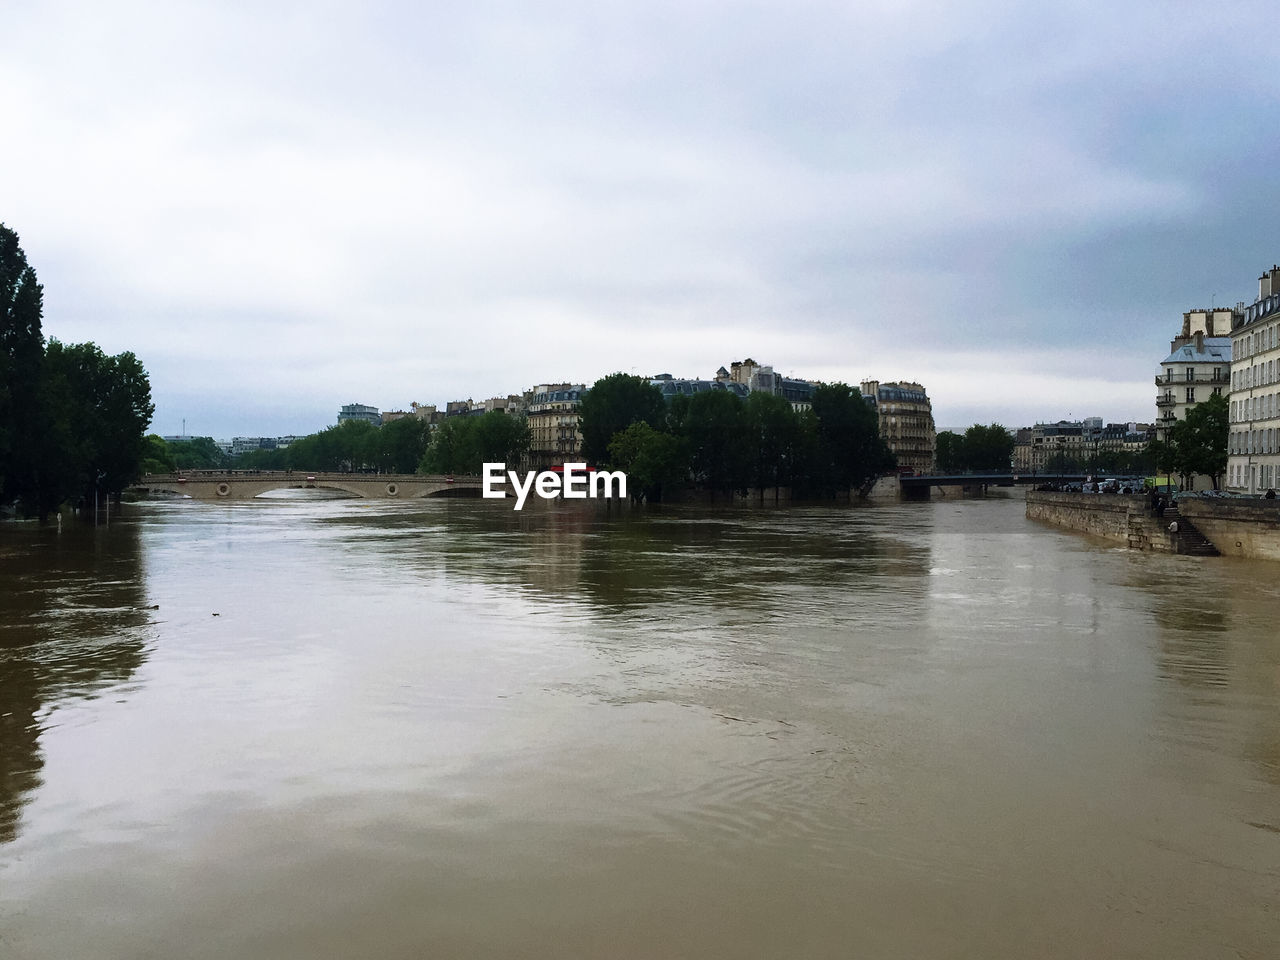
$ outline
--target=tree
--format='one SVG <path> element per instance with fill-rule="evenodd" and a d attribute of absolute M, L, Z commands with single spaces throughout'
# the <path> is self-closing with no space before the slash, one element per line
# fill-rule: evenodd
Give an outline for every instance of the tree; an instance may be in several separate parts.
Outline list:
<path fill-rule="evenodd" d="M 661 429 L 666 419 L 666 406 L 660 391 L 643 378 L 618 372 L 598 380 L 582 398 L 580 408 L 580 428 L 583 438 L 582 450 L 584 459 L 591 464 L 609 465 L 609 445 L 616 434 L 635 422 L 644 422 L 656 429 Z"/>
<path fill-rule="evenodd" d="M 16 233 L 0 223 L 0 503 L 34 495 L 37 482 L 33 457 L 42 428 L 39 406 L 39 389 L 44 345 L 42 331 L 43 292 L 34 270 L 28 263 Z"/>
<path fill-rule="evenodd" d="M 609 446 L 610 463 L 627 473 L 632 500 L 646 499 L 652 502 L 662 501 L 664 492 L 686 483 L 689 471 L 689 458 L 685 443 L 670 434 L 656 430 L 644 421 L 637 421 L 615 435 Z"/>
<path fill-rule="evenodd" d="M 176 469 L 182 470 L 201 469 L 216 469 L 227 465 L 228 457 L 217 445 L 211 437 L 197 437 L 169 443 L 167 447 L 170 459 Z"/>
<path fill-rule="evenodd" d="M 815 420 L 815 448 L 810 480 L 817 492 L 828 495 L 852 488 L 861 488 L 872 482 L 882 472 L 892 469 L 897 461 L 880 435 L 876 413 L 863 399 L 859 390 L 842 383 L 820 385 L 815 389 L 812 400 L 812 410 Z"/>
<path fill-rule="evenodd" d="M 143 438 L 140 469 L 143 474 L 152 474 L 171 473 L 177 469 L 169 450 L 169 446 L 163 438 L 155 434 L 149 434 Z"/>
<path fill-rule="evenodd" d="M 693 396 L 679 408 L 682 419 L 678 426 L 678 433 L 689 445 L 693 478 L 706 488 L 715 491 L 744 490 L 749 482 L 750 462 L 748 446 L 749 438 L 743 402 L 735 395 L 725 390 L 709 390 Z"/>
<path fill-rule="evenodd" d="M 35 501 L 40 517 L 73 495 L 90 502 L 99 495 L 116 496 L 140 476 L 145 432 L 154 411 L 147 374 L 132 352 L 107 357 L 95 343 L 65 345 L 51 339 L 45 353 L 40 394 L 44 432 L 36 447 L 38 479 Z"/>
<path fill-rule="evenodd" d="M 1005 473 L 1010 470 L 1015 438 L 1008 430 L 998 423 L 993 423 L 988 426 L 976 424 L 966 430 L 963 440 L 963 455 L 964 469 L 977 472 L 996 473 Z"/>
<path fill-rule="evenodd" d="M 790 484 L 794 478 L 797 465 L 797 446 L 800 436 L 800 424 L 792 405 L 781 396 L 757 391 L 748 396 L 744 409 L 749 475 L 751 481 L 758 490 Z"/>
<path fill-rule="evenodd" d="M 1171 449 L 1170 459 L 1174 470 L 1182 476 L 1185 487 L 1195 475 L 1210 476 L 1214 490 L 1219 489 L 1221 476 L 1225 473 L 1228 459 L 1229 408 L 1227 398 L 1219 393 L 1189 408 L 1184 419 L 1175 423 L 1169 432 L 1168 444 Z"/>
<path fill-rule="evenodd" d="M 935 457 L 938 471 L 943 474 L 953 474 L 962 472 L 966 469 L 965 458 L 964 437 L 951 431 L 943 431 L 936 435 Z"/>
<path fill-rule="evenodd" d="M 428 474 L 480 474 L 484 462 L 518 463 L 529 449 L 530 433 L 526 417 L 509 415 L 495 409 L 478 417 L 462 416 L 447 419 L 436 428 L 421 460 L 418 472 Z"/>

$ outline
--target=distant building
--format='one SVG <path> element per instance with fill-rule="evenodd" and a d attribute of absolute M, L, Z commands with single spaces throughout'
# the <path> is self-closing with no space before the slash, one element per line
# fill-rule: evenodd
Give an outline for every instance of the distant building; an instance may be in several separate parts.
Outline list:
<path fill-rule="evenodd" d="M 930 402 L 923 386 L 913 382 L 895 382 L 882 384 L 878 381 L 863 381 L 860 389 L 865 400 L 874 406 L 877 412 L 880 434 L 897 458 L 899 469 L 921 474 L 931 473 L 934 468 L 936 433 Z"/>
<path fill-rule="evenodd" d="M 1103 424 L 1102 417 L 1091 417 L 1078 421 L 1061 420 L 1018 429 L 1015 433 L 1013 468 L 1016 473 L 1087 473 L 1099 470 L 1098 463 L 1114 462 L 1121 455 L 1133 456 L 1144 452 L 1156 431 L 1152 425 L 1134 421 Z"/>
<path fill-rule="evenodd" d="M 350 420 L 360 420 L 370 423 L 375 426 L 380 426 L 382 421 L 378 408 L 361 404 L 352 403 L 341 407 L 338 417 L 338 423 Z"/>
<path fill-rule="evenodd" d="M 1280 267 L 1274 266 L 1259 277 L 1259 295 L 1252 305 L 1240 304 L 1231 329 L 1232 358 L 1230 372 L 1230 418 L 1226 485 L 1230 491 L 1259 494 L 1280 485 L 1280 329 Z"/>
<path fill-rule="evenodd" d="M 531 439 L 529 457 L 532 469 L 544 469 L 580 460 L 582 444 L 580 425 L 580 405 L 587 388 L 582 384 L 559 383 L 536 385 L 526 396 L 528 421 Z"/>
<path fill-rule="evenodd" d="M 782 377 L 771 366 L 759 364 L 751 358 L 741 361 L 733 361 L 728 369 L 722 366 L 717 370 L 714 381 L 721 384 L 738 384 L 746 387 L 749 392 L 762 392 L 781 396 L 788 401 L 797 413 L 811 408 L 813 393 L 817 384 L 802 379 Z"/>
<path fill-rule="evenodd" d="M 692 396 L 700 393 L 717 390 L 729 392 L 744 400 L 751 393 L 750 388 L 745 384 L 717 376 L 714 380 L 685 379 L 675 378 L 668 374 L 663 374 L 650 380 L 650 384 L 658 388 L 665 400 L 669 403 L 677 396 Z"/>

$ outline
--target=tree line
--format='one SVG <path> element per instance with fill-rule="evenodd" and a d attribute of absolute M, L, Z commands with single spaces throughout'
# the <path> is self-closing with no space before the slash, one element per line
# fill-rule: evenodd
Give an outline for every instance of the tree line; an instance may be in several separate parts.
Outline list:
<path fill-rule="evenodd" d="M 798 413 L 787 399 L 755 391 L 743 399 L 728 391 L 716 390 L 675 397 L 668 406 L 660 390 L 645 379 L 617 372 L 596 382 L 582 400 L 580 412 L 584 459 L 591 465 L 626 470 L 633 495 L 659 501 L 671 489 L 692 485 L 716 494 L 788 486 L 799 496 L 829 496 L 869 485 L 878 475 L 893 468 L 896 460 L 879 434 L 876 414 L 857 389 L 841 383 L 817 386 L 809 409 Z"/>
<path fill-rule="evenodd" d="M 936 435 L 936 465 L 939 472 L 945 474 L 969 473 L 1006 473 L 1010 470 L 1015 438 L 1008 429 L 997 423 L 987 425 L 975 424 L 960 434 L 950 431 L 943 431 Z"/>
<path fill-rule="evenodd" d="M 787 400 L 771 394 L 753 393 L 744 399 L 721 389 L 676 398 L 669 406 L 659 389 L 642 378 L 619 373 L 598 380 L 583 398 L 580 410 L 581 459 L 593 466 L 627 471 L 634 492 L 655 501 L 673 489 L 692 486 L 719 494 L 788 485 L 800 496 L 828 496 L 867 485 L 896 462 L 879 434 L 876 413 L 856 389 L 843 384 L 821 385 L 815 391 L 810 409 L 798 413 Z M 271 469 L 477 475 L 485 462 L 505 462 L 514 467 L 526 461 L 531 439 L 527 417 L 492 411 L 482 415 L 450 418 L 433 428 L 412 416 L 377 427 L 362 421 L 347 421 L 297 440 L 283 449 L 250 451 L 230 462 L 209 438 L 169 444 L 154 436 L 147 463 L 155 471 L 204 468 Z"/>
<path fill-rule="evenodd" d="M 139 476 L 145 443 L 144 434 L 154 411 L 147 372 L 131 351 L 109 357 L 95 343 L 67 344 L 43 336 L 43 289 L 13 230 L 0 223 L 0 505 L 15 504 L 22 513 L 44 518 L 64 503 L 89 503 L 100 497 L 116 497 Z"/>

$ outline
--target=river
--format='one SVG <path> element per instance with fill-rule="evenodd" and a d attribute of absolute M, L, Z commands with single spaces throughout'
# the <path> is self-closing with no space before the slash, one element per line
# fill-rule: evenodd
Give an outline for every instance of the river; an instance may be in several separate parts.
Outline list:
<path fill-rule="evenodd" d="M 598 504 L 534 503 L 519 514 L 496 502 L 327 500 L 295 495 L 222 505 L 173 500 L 127 505 L 108 527 L 0 525 L 0 955 L 8 960 L 387 958 L 1275 958 L 1280 945 L 1280 564 L 1140 554 L 1025 520 L 1020 501 L 995 500 L 852 507 L 606 509 Z"/>

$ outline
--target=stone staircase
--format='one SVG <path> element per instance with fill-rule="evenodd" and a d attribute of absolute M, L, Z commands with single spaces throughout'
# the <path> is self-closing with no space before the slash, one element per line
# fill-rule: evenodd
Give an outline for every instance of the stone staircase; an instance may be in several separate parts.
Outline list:
<path fill-rule="evenodd" d="M 1220 552 L 1189 520 L 1181 516 L 1175 503 L 1165 507 L 1163 517 L 1157 520 L 1163 524 L 1164 535 L 1170 539 L 1173 553 L 1201 556 L 1219 556 Z M 1176 534 L 1168 532 L 1169 525 L 1176 520 L 1178 526 Z"/>

